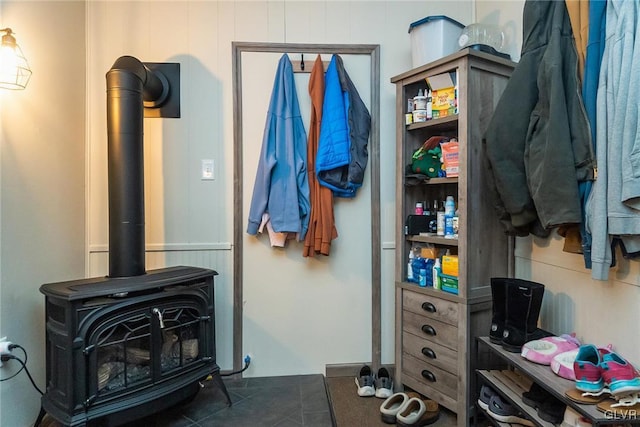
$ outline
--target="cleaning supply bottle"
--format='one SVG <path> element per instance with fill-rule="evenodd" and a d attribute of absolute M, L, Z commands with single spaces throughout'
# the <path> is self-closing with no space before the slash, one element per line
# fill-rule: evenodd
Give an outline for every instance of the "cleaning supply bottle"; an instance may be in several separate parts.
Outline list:
<path fill-rule="evenodd" d="M 413 261 L 415 256 L 414 255 L 413 249 L 409 251 L 409 258 L 407 268 L 407 281 L 410 282 L 414 282 L 413 269 Z"/>
<path fill-rule="evenodd" d="M 436 257 L 435 262 L 433 268 L 432 274 L 433 288 L 436 289 L 441 289 L 440 277 L 441 269 L 440 259 Z"/>
<path fill-rule="evenodd" d="M 455 204 L 453 196 L 447 196 L 445 203 L 445 211 L 444 238 L 454 238 L 453 221 L 455 214 Z"/>
<path fill-rule="evenodd" d="M 445 213 L 444 206 L 437 211 L 437 230 L 436 234 L 439 236 L 445 236 Z"/>

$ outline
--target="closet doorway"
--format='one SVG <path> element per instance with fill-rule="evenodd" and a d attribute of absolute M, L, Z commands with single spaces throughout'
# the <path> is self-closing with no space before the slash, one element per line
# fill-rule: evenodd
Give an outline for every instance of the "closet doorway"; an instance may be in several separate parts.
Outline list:
<path fill-rule="evenodd" d="M 380 365 L 380 274 L 381 270 L 379 152 L 379 45 L 282 44 L 233 42 L 234 160 L 234 331 L 233 356 L 234 370 L 242 369 L 245 354 L 253 356 L 250 376 L 268 376 L 310 373 L 324 373 L 325 365 L 343 365 L 369 363 L 376 367 Z M 371 129 L 368 147 L 369 156 L 364 182 L 354 199 L 333 199 L 338 238 L 333 241 L 330 255 L 303 258 L 301 242 L 289 241 L 285 248 L 271 248 L 267 233 L 251 236 L 246 233 L 248 216 L 268 108 L 278 62 L 283 54 L 287 54 L 296 69 L 302 60 L 311 65 L 319 53 L 327 64 L 333 54 L 341 55 L 346 69 L 371 115 Z M 309 133 L 310 101 L 308 90 L 309 73 L 295 73 L 295 83 L 305 130 Z"/>

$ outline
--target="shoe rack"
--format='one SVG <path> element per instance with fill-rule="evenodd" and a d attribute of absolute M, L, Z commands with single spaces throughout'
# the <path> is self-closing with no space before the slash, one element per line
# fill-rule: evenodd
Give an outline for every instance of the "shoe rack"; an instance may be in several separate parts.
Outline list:
<path fill-rule="evenodd" d="M 560 401 L 573 409 L 591 422 L 595 426 L 617 424 L 628 425 L 640 425 L 640 413 L 625 411 L 625 407 L 617 408 L 618 416 L 626 415 L 627 419 L 616 419 L 612 412 L 605 412 L 598 410 L 596 404 L 579 404 L 568 398 L 565 393 L 569 390 L 575 389 L 575 382 L 554 375 L 549 366 L 534 363 L 524 358 L 518 353 L 507 352 L 499 345 L 490 342 L 489 337 L 478 337 L 478 352 L 486 351 L 490 354 L 492 362 L 499 361 L 492 366 L 503 366 L 499 369 L 477 369 L 477 373 L 479 384 L 486 384 L 517 408 L 530 420 L 537 426 L 550 427 L 555 425 L 541 419 L 533 408 L 525 404 L 522 400 L 522 394 L 530 389 L 532 382 L 536 383 Z M 488 419 L 496 425 L 504 425 L 495 421 L 491 416 L 487 415 Z M 478 406 L 476 407 L 479 412 L 484 411 Z"/>
<path fill-rule="evenodd" d="M 490 171 L 485 166 L 482 137 L 516 63 L 472 49 L 464 49 L 439 60 L 393 77 L 391 81 L 396 87 L 396 256 L 395 264 L 396 312 L 395 374 L 397 388 L 408 387 L 430 398 L 457 414 L 457 426 L 468 426 L 473 412 L 475 396 L 475 356 L 476 337 L 488 334 L 491 321 L 491 277 L 510 277 L 513 271 L 512 240 L 504 234 L 493 207 L 492 198 L 488 184 Z M 416 185 L 409 185 L 404 170 L 411 162 L 412 154 L 428 139 L 434 136 L 456 137 L 459 142 L 459 176 L 432 178 Z M 458 283 L 457 294 L 430 287 L 422 287 L 407 280 L 409 254 L 412 247 L 429 246 L 458 255 Z M 426 79 L 444 73 L 455 76 L 457 91 L 457 112 L 427 121 L 407 124 L 405 120 L 409 100 L 428 89 Z M 449 194 L 454 197 L 458 213 L 458 238 L 446 238 L 433 234 L 405 235 L 405 222 L 409 214 L 415 214 L 416 203 L 435 200 L 444 201 Z"/>

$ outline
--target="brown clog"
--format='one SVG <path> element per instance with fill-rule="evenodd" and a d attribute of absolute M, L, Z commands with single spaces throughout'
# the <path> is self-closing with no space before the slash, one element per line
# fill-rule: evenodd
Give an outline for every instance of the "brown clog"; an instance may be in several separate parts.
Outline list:
<path fill-rule="evenodd" d="M 403 427 L 422 427 L 433 423 L 439 419 L 440 411 L 438 403 L 432 400 L 424 398 L 416 393 L 407 393 L 410 398 L 397 413 L 396 418 L 396 425 Z"/>

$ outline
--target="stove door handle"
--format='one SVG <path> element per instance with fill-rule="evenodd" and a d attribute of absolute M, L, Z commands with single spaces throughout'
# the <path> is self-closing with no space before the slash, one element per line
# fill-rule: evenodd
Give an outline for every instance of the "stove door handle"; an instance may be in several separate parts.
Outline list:
<path fill-rule="evenodd" d="M 162 313 L 158 308 L 153 308 L 152 311 L 152 313 L 157 315 L 159 320 L 160 328 L 163 329 L 165 328 L 163 320 Z"/>

